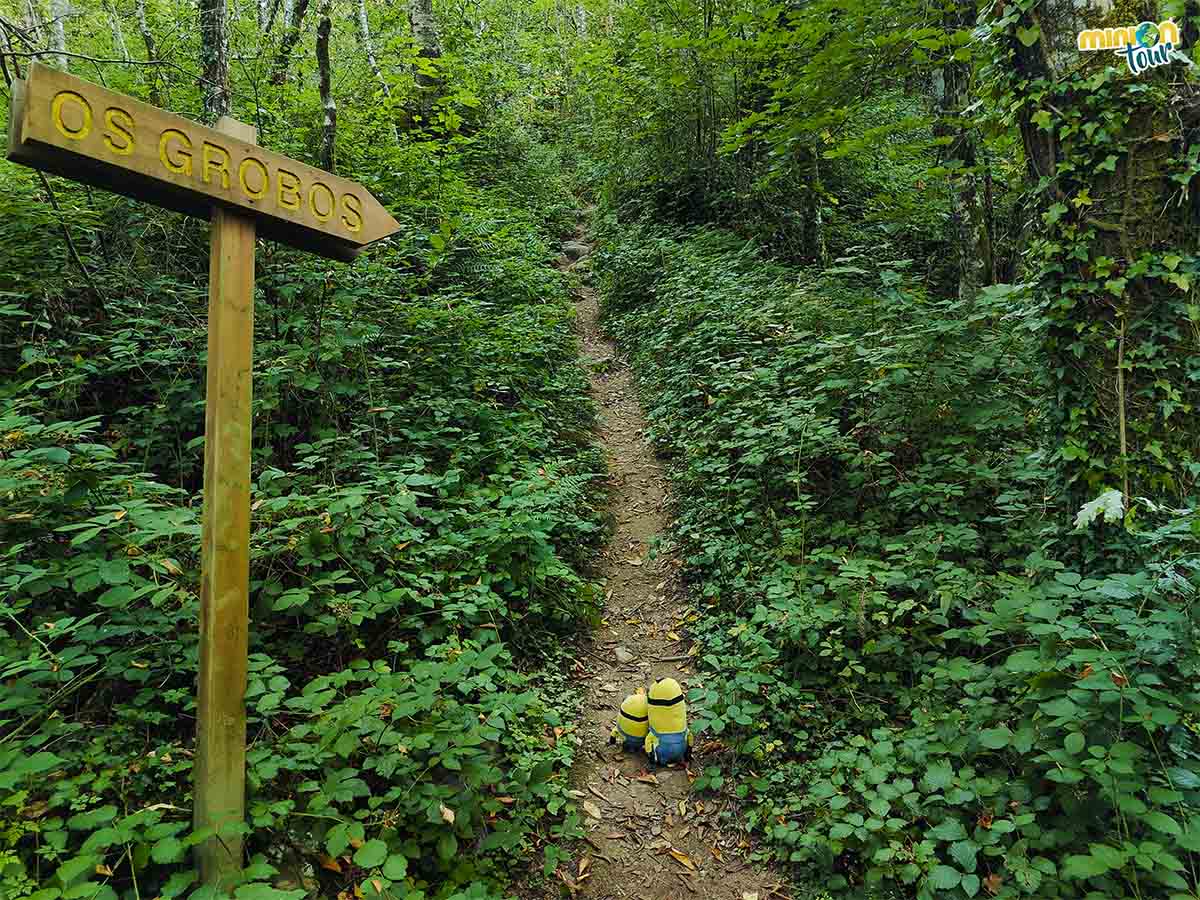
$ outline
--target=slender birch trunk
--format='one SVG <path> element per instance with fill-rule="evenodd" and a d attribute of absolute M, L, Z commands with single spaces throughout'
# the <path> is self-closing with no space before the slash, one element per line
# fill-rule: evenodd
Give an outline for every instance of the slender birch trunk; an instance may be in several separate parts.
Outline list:
<path fill-rule="evenodd" d="M 116 11 L 112 3 L 106 0 L 105 6 L 113 36 L 114 46 L 115 49 L 125 61 L 130 61 L 131 56 L 124 38 L 120 21 Z"/>
<path fill-rule="evenodd" d="M 441 56 L 440 37 L 432 6 L 432 0 L 408 0 L 408 13 L 413 39 L 419 56 L 414 66 L 414 78 L 420 93 L 418 108 L 422 119 L 427 123 L 433 107 L 443 90 L 443 80 L 436 68 L 436 62 Z"/>
<path fill-rule="evenodd" d="M 67 46 L 65 28 L 65 23 L 70 13 L 70 8 L 68 0 L 50 0 L 50 19 L 48 28 L 50 43 L 50 48 L 54 54 L 51 58 L 56 66 L 63 71 L 69 70 L 69 59 L 66 54 Z"/>
<path fill-rule="evenodd" d="M 359 0 L 356 15 L 356 32 L 369 66 L 374 76 L 380 85 L 381 91 L 386 99 L 391 100 L 391 89 L 378 62 L 371 37 L 366 5 L 365 0 Z M 389 108 L 388 115 L 389 127 L 394 141 L 399 142 L 399 133 Z"/>

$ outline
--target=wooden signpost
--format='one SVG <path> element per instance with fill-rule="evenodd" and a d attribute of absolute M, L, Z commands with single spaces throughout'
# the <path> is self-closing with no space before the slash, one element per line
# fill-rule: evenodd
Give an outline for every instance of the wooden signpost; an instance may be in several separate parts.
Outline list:
<path fill-rule="evenodd" d="M 348 262 L 366 245 L 396 232 L 400 226 L 368 190 L 355 183 L 256 146 L 255 128 L 224 116 L 215 130 L 35 62 L 24 81 L 14 81 L 10 114 L 8 160 L 211 220 L 207 382 L 201 566 L 200 655 L 194 825 L 218 832 L 197 848 L 202 878 L 208 884 L 224 884 L 241 869 L 242 845 L 239 829 L 244 821 L 249 556 L 254 262 L 255 234 L 328 257 Z"/>

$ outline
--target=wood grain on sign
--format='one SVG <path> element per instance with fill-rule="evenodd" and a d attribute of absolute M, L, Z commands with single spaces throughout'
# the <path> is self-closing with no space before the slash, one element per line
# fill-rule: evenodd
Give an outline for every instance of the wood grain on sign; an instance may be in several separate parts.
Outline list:
<path fill-rule="evenodd" d="M 358 184 L 265 149 L 247 141 L 172 114 L 39 63 L 33 63 L 24 82 L 14 81 L 8 159 L 196 216 L 210 218 L 214 204 L 254 214 L 258 235 L 336 259 L 351 260 L 365 245 L 396 232 L 399 225 L 370 192 Z"/>
<path fill-rule="evenodd" d="M 244 699 L 248 664 L 252 373 L 255 248 L 255 217 L 220 205 L 212 213 L 209 301 L 203 509 L 201 544 L 201 581 L 194 826 L 198 829 L 213 827 L 217 834 L 197 847 L 202 877 L 205 884 L 229 884 L 242 866 L 242 837 L 230 828 L 244 823 L 246 716 Z M 217 125 L 222 134 L 254 142 L 255 128 L 224 116 Z"/>

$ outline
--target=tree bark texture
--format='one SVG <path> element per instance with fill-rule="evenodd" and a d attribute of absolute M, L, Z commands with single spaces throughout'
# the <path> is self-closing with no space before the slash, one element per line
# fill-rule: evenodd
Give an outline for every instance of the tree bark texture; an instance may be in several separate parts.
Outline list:
<path fill-rule="evenodd" d="M 1133 497 L 1188 494 L 1200 477 L 1200 424 L 1191 374 L 1200 368 L 1200 333 L 1188 300 L 1200 275 L 1196 268 L 1200 214 L 1200 181 L 1187 151 L 1200 137 L 1200 98 L 1181 75 L 1181 64 L 1173 63 L 1134 74 L 1111 51 L 1079 52 L 1074 41 L 1080 29 L 1130 25 L 1157 18 L 1155 8 L 1138 2 L 1106 9 L 1065 0 L 1050 0 L 1023 12 L 1006 28 L 1005 46 L 1012 69 L 1011 86 L 1030 179 L 1041 218 L 1031 250 L 1036 296 L 1046 310 L 1044 350 L 1057 402 L 1053 414 L 1060 445 L 1059 462 L 1068 505 L 1076 507 L 1106 488 L 1127 484 Z M 1196 0 L 1189 0 L 1189 13 L 1197 14 Z"/>
<path fill-rule="evenodd" d="M 226 0 L 200 0 L 200 24 L 203 109 L 202 117 L 205 122 L 214 123 L 223 115 L 230 114 L 230 99 L 227 19 Z"/>
<path fill-rule="evenodd" d="M 330 8 L 332 0 L 321 0 L 319 11 L 320 17 L 317 28 L 316 41 L 316 56 L 318 65 L 319 87 L 323 116 L 320 161 L 321 168 L 330 172 L 334 172 L 337 116 L 336 102 L 332 94 L 329 43 L 331 28 Z"/>
<path fill-rule="evenodd" d="M 298 0 L 293 7 L 285 2 L 284 15 L 284 34 L 273 67 L 272 82 L 276 84 L 282 84 L 286 81 L 292 53 L 300 38 L 304 17 L 309 5 L 309 0 Z"/>
<path fill-rule="evenodd" d="M 434 105 L 444 89 L 443 80 L 436 67 L 436 62 L 441 56 L 440 37 L 432 6 L 432 0 L 408 0 L 408 13 L 412 36 L 419 56 L 414 66 L 414 78 L 420 94 L 418 109 L 423 120 L 427 121 Z"/>

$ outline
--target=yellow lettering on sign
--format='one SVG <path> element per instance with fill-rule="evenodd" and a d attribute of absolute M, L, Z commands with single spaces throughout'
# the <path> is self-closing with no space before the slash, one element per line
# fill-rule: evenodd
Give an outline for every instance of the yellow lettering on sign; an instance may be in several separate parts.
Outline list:
<path fill-rule="evenodd" d="M 104 143 L 111 152 L 120 155 L 130 155 L 134 148 L 134 139 L 133 135 L 134 121 L 129 113 L 117 107 L 109 107 L 105 113 L 105 123 L 108 130 L 103 137 Z"/>
<path fill-rule="evenodd" d="M 240 164 L 238 168 L 238 175 L 240 186 L 244 194 L 252 200 L 262 199 L 268 192 L 270 179 L 267 167 L 259 159 L 252 157 L 247 157 Z M 256 169 L 261 186 L 257 188 L 251 188 L 247 176 L 247 172 L 252 169 Z"/>
<path fill-rule="evenodd" d="M 161 134 L 159 142 L 159 155 L 162 165 L 170 171 L 179 174 L 192 175 L 191 141 L 185 133 L 176 129 L 166 129 Z M 178 143 L 176 157 L 172 158 L 169 151 L 172 138 Z"/>
<path fill-rule="evenodd" d="M 63 90 L 56 94 L 51 103 L 52 119 L 57 130 L 65 137 L 72 140 L 82 140 L 90 133 L 92 122 L 92 110 L 85 98 L 76 92 Z M 74 127 L 66 121 L 66 115 L 71 115 L 72 120 L 79 116 L 79 127 Z"/>
<path fill-rule="evenodd" d="M 348 230 L 354 233 L 360 232 L 363 225 L 362 208 L 360 199 L 352 193 L 344 193 L 342 197 L 342 203 L 345 210 L 340 219 Z"/>
<path fill-rule="evenodd" d="M 299 191 L 301 181 L 297 175 L 285 169 L 280 168 L 278 172 L 277 191 L 277 197 L 279 205 L 291 210 L 299 210 L 301 205 L 301 197 Z"/>
<path fill-rule="evenodd" d="M 202 145 L 202 164 L 203 180 L 206 184 L 211 182 L 211 175 L 214 170 L 219 173 L 222 187 L 228 189 L 230 185 L 230 176 L 229 167 L 231 159 L 227 149 L 206 140 Z"/>
<path fill-rule="evenodd" d="M 309 207 L 314 217 L 320 222 L 326 222 L 332 217 L 335 205 L 335 197 L 332 190 L 322 182 L 315 182 L 311 187 L 308 194 Z M 326 209 L 321 210 L 318 196 L 323 194 L 325 198 L 323 202 Z"/>

